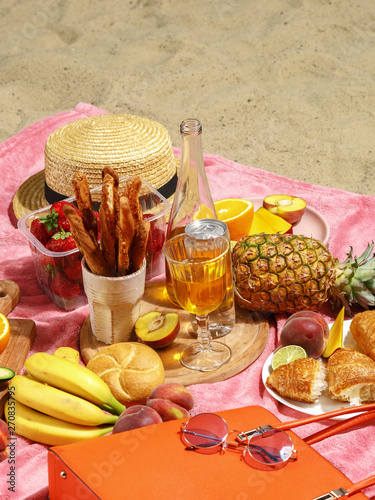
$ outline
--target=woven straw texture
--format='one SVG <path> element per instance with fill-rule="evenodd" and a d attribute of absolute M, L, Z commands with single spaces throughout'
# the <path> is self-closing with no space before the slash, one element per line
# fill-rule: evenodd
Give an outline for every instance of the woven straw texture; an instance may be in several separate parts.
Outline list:
<path fill-rule="evenodd" d="M 48 137 L 45 149 L 45 174 L 47 185 L 55 191 L 68 197 L 74 195 L 72 184 L 72 180 L 76 171 L 83 171 L 86 175 L 91 189 L 102 184 L 102 170 L 104 166 L 110 166 L 116 170 L 119 176 L 132 175 L 139 175 L 157 189 L 167 183 L 176 174 L 176 161 L 174 157 L 170 136 L 163 126 L 152 120 L 132 115 L 107 114 L 81 119 L 70 123 L 58 129 Z"/>

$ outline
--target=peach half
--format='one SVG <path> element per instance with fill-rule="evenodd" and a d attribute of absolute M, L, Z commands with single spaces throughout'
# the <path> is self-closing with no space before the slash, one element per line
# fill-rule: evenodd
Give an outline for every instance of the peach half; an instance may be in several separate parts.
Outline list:
<path fill-rule="evenodd" d="M 277 194 L 273 195 L 270 195 L 264 198 L 263 203 L 263 207 L 270 211 L 272 213 L 281 217 L 286 221 L 291 224 L 298 222 L 302 217 L 305 211 L 306 207 L 306 201 L 301 198 L 292 196 L 290 195 Z"/>
<path fill-rule="evenodd" d="M 138 340 L 152 348 L 157 349 L 166 347 L 172 343 L 178 335 L 180 327 L 179 317 L 177 313 L 164 313 L 153 311 L 139 317 L 135 324 L 135 332 Z"/>

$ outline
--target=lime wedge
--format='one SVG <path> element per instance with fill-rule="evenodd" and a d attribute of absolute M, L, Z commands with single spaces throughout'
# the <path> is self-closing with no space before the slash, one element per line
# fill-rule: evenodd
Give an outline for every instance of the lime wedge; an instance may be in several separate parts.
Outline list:
<path fill-rule="evenodd" d="M 276 369 L 279 366 L 287 364 L 295 360 L 302 358 L 308 358 L 306 351 L 300 346 L 296 345 L 290 345 L 281 348 L 276 351 L 272 359 L 272 369 Z"/>

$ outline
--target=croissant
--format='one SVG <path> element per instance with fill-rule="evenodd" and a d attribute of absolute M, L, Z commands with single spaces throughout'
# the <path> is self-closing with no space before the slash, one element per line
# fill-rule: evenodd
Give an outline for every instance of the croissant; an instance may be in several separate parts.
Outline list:
<path fill-rule="evenodd" d="M 351 405 L 358 405 L 375 401 L 375 362 L 368 356 L 351 349 L 343 348 L 338 350 L 329 358 L 327 366 L 327 378 L 329 394 L 330 398 L 342 401 L 349 401 Z"/>
<path fill-rule="evenodd" d="M 298 401 L 310 403 L 314 403 L 317 399 L 327 387 L 325 377 L 326 367 L 322 362 L 316 359 L 308 358 L 301 358 L 284 365 L 277 367 L 268 377 L 266 381 L 266 385 L 277 392 L 282 396 Z"/>
<path fill-rule="evenodd" d="M 361 349 L 365 354 L 375 361 L 375 310 L 368 310 L 356 314 L 353 319 L 350 325 L 350 330 L 354 338 Z"/>

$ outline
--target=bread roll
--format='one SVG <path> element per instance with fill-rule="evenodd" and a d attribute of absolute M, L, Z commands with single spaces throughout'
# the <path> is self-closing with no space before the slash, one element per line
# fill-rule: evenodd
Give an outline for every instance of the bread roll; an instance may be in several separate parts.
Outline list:
<path fill-rule="evenodd" d="M 144 404 L 146 400 L 154 388 L 163 383 L 165 376 L 163 363 L 157 352 L 150 347 L 140 343 L 134 342 L 123 342 L 110 345 L 104 347 L 88 362 L 87 367 L 103 379 L 110 388 L 113 395 L 116 399 L 126 406 L 138 404 Z"/>
<path fill-rule="evenodd" d="M 325 379 L 325 366 L 321 361 L 310 358 L 301 358 L 284 365 L 277 367 L 268 377 L 266 381 L 266 385 L 277 392 L 282 396 L 297 401 L 309 403 L 314 403 L 327 387 Z"/>
<path fill-rule="evenodd" d="M 367 310 L 362 312 L 355 315 L 350 325 L 350 330 L 354 338 L 359 346 L 365 354 L 375 361 L 375 310 Z"/>
<path fill-rule="evenodd" d="M 358 405 L 375 401 L 375 363 L 370 357 L 351 349 L 343 348 L 336 351 L 330 356 L 327 366 L 327 378 L 329 393 L 329 397 L 342 401 L 349 401 L 351 405 Z"/>

